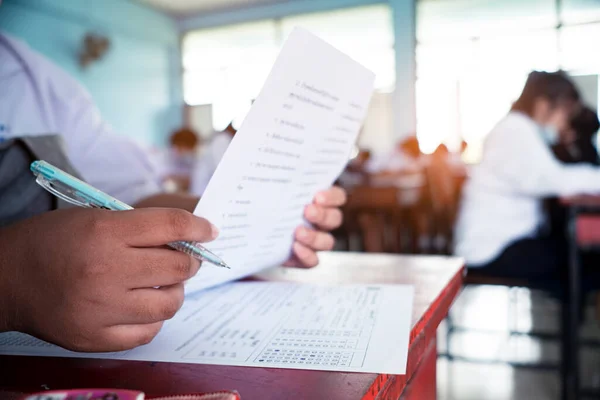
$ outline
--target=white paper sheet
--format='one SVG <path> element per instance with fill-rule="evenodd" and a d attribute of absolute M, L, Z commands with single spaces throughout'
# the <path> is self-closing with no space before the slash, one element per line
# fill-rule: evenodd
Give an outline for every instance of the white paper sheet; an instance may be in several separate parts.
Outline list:
<path fill-rule="evenodd" d="M 205 217 L 220 229 L 220 238 L 205 246 L 224 259 L 233 269 L 228 270 L 206 265 L 186 287 L 188 293 L 255 273 L 264 268 L 279 265 L 290 257 L 294 229 L 302 224 L 304 207 L 311 203 L 315 194 L 331 185 L 344 168 L 365 116 L 373 89 L 374 74 L 317 37 L 297 27 L 288 38 L 263 88 L 229 147 L 195 210 L 195 214 Z"/>
<path fill-rule="evenodd" d="M 159 335 L 149 344 L 127 352 L 94 354 L 70 352 L 20 333 L 0 333 L 0 354 L 98 358 L 264 367 L 400 374 L 405 374 L 412 308 L 412 287 L 403 285 L 358 285 L 322 286 L 288 283 L 240 282 L 224 285 L 188 296 L 183 307 L 173 320 L 167 321 Z"/>

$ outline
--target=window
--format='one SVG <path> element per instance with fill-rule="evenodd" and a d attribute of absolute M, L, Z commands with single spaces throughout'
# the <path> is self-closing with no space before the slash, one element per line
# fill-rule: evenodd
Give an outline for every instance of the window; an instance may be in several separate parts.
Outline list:
<path fill-rule="evenodd" d="M 183 40 L 184 96 L 186 104 L 204 109 L 194 113 L 194 119 L 201 119 L 210 114 L 214 130 L 220 130 L 233 120 L 235 125 L 241 121 L 259 92 L 272 66 L 285 39 L 295 26 L 301 26 L 311 31 L 375 72 L 377 76 L 376 87 L 379 92 L 386 93 L 393 90 L 395 81 L 395 65 L 393 45 L 393 32 L 391 12 L 388 5 L 383 4 L 294 16 L 274 20 L 267 20 L 194 31 L 186 34 Z M 382 138 L 391 137 L 391 122 L 384 133 L 380 124 L 365 124 L 365 130 L 361 136 L 363 141 L 375 143 L 371 147 L 383 142 Z M 391 115 L 391 101 L 378 101 L 376 109 L 379 118 L 383 112 Z M 367 126 L 378 127 L 371 133 L 367 132 Z M 389 110 L 381 110 L 384 104 L 389 105 Z M 197 121 L 199 125 L 208 126 L 204 121 Z"/>
<path fill-rule="evenodd" d="M 189 33 L 185 37 L 183 44 L 184 96 L 187 105 L 211 105 L 214 129 L 222 130 L 234 119 L 244 113 L 258 93 L 277 55 L 279 44 L 274 34 L 276 25 L 274 21 L 262 21 L 252 23 L 242 24 Z"/>
<path fill-rule="evenodd" d="M 555 0 L 505 0 L 501 1 L 471 0 L 438 1 L 433 0 L 420 0 L 417 9 L 417 78 L 417 130 L 424 152 L 431 152 L 442 142 L 455 149 L 463 138 L 470 146 L 469 161 L 475 162 L 480 156 L 482 143 L 486 135 L 507 111 L 520 93 L 528 73 L 532 70 L 553 71 L 561 67 L 574 75 L 586 75 L 585 79 L 575 76 L 575 83 L 598 82 L 596 76 L 600 71 L 600 56 L 592 52 L 600 37 L 600 3 L 594 0 L 564 0 L 562 15 L 557 11 Z M 597 84 L 592 87 L 581 87 L 586 99 L 593 107 L 597 107 Z"/>

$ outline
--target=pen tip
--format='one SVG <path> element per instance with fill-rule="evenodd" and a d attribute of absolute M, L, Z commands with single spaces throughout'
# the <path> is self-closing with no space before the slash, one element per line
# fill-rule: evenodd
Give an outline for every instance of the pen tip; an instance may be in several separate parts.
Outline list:
<path fill-rule="evenodd" d="M 231 269 L 228 265 L 223 262 L 219 262 L 221 263 L 219 265 L 224 268 Z"/>

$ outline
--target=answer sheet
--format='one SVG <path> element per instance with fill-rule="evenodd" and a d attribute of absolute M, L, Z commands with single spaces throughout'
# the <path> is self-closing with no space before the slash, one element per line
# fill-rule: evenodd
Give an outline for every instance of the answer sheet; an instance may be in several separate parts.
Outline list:
<path fill-rule="evenodd" d="M 263 367 L 399 374 L 405 374 L 411 322 L 412 300 L 412 287 L 404 285 L 357 285 L 325 286 L 277 282 L 237 282 L 210 289 L 188 296 L 182 308 L 172 320 L 166 322 L 161 332 L 150 344 L 126 352 L 93 354 L 71 352 L 21 333 L 0 333 L 0 354 L 96 358 Z"/>
<path fill-rule="evenodd" d="M 374 74 L 344 54 L 305 30 L 296 28 L 286 41 L 263 88 L 225 154 L 195 210 L 195 214 L 208 219 L 220 229 L 219 239 L 205 246 L 231 266 L 231 271 L 205 264 L 197 276 L 186 285 L 188 293 L 249 275 L 265 268 L 280 265 L 290 257 L 295 229 L 304 223 L 303 213 L 306 205 L 310 204 L 318 191 L 329 188 L 345 167 L 365 116 L 373 90 Z"/>

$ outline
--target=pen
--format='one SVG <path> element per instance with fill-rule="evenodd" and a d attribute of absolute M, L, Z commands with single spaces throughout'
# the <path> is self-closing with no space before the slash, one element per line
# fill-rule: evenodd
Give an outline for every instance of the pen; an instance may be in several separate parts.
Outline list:
<path fill-rule="evenodd" d="M 82 207 L 91 208 L 97 208 L 118 211 L 134 209 L 132 207 L 112 197 L 84 182 L 42 160 L 32 162 L 30 169 L 36 177 L 36 182 L 48 191 L 57 197 L 71 204 Z M 167 244 L 172 248 L 182 252 L 202 261 L 206 261 L 217 266 L 225 268 L 230 268 L 224 261 L 197 242 L 178 241 Z"/>

